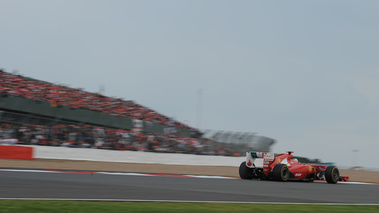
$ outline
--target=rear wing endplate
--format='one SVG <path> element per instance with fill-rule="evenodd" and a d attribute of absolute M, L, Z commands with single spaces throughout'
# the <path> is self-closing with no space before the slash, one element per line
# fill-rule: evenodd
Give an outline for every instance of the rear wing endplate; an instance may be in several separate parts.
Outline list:
<path fill-rule="evenodd" d="M 275 157 L 275 155 L 274 153 L 264 152 L 246 152 L 246 166 L 250 168 L 263 168 L 263 162 L 266 161 L 273 161 Z"/>

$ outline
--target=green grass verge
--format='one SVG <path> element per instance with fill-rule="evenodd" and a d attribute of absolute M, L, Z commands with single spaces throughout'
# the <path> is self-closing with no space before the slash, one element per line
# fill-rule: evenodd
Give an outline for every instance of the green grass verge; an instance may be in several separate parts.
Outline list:
<path fill-rule="evenodd" d="M 71 212 L 80 213 L 85 213 L 89 212 L 93 213 L 102 212 L 116 213 L 135 212 L 176 212 L 174 213 L 183 212 L 199 213 L 202 212 L 257 212 L 270 213 L 287 212 L 296 213 L 313 212 L 317 213 L 324 212 L 361 212 L 359 213 L 379 212 L 379 206 L 359 205 L 309 205 L 301 204 L 297 205 L 291 204 L 232 204 L 206 203 L 171 203 L 149 202 L 98 202 L 76 201 L 30 201 L 8 200 L 0 200 L 0 213 L 40 213 L 44 212 L 65 213 Z"/>

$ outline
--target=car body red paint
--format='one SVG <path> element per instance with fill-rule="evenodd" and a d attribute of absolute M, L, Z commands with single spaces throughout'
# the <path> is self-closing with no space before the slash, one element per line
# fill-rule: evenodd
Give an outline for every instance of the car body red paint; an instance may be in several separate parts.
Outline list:
<path fill-rule="evenodd" d="M 245 162 L 241 163 L 239 171 L 241 179 L 250 179 L 257 178 L 267 180 L 276 180 L 280 181 L 295 180 L 309 181 L 312 182 L 315 180 L 325 180 L 329 183 L 336 183 L 339 181 L 348 181 L 348 177 L 340 176 L 337 167 L 328 165 L 320 164 L 308 164 L 299 162 L 293 158 L 292 152 L 285 153 L 281 154 L 277 154 L 258 152 L 247 152 L 247 157 Z M 263 158 L 263 162 L 262 165 L 258 166 L 254 164 L 255 160 L 259 158 Z"/>

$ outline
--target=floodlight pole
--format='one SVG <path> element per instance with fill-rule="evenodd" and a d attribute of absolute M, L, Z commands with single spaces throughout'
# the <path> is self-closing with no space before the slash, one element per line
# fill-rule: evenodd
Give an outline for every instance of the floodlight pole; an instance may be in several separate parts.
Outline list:
<path fill-rule="evenodd" d="M 201 119 L 202 113 L 201 115 L 202 107 L 202 103 L 203 89 L 198 89 L 197 92 L 197 99 L 196 116 L 196 125 L 197 129 L 199 129 L 200 131 L 201 125 Z"/>
<path fill-rule="evenodd" d="M 353 168 L 354 166 L 354 156 L 357 161 L 357 156 L 356 157 L 354 153 L 360 152 L 358 151 L 360 150 L 358 150 L 352 150 L 352 163 L 351 167 Z M 357 155 L 357 154 L 356 154 L 356 155 Z"/>

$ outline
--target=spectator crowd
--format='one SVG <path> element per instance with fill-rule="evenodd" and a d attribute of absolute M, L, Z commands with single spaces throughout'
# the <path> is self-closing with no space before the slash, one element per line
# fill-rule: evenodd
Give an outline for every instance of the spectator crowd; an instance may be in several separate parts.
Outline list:
<path fill-rule="evenodd" d="M 192 138 L 179 138 L 171 134 L 145 134 L 126 130 L 107 128 L 89 125 L 73 125 L 61 124 L 48 126 L 46 125 L 19 124 L 1 123 L 0 128 L 0 144 L 16 145 L 17 144 L 33 145 L 56 146 L 79 148 L 90 148 L 116 150 L 143 151 L 155 152 L 178 153 L 212 155 L 233 155 L 232 146 L 225 144 L 218 144 L 206 139 Z"/>
<path fill-rule="evenodd" d="M 147 121 L 165 125 L 170 125 L 181 128 L 194 129 L 189 126 L 178 121 L 174 121 L 168 117 L 157 112 L 147 107 L 138 104 L 134 101 L 125 101 L 119 98 L 107 97 L 99 93 L 93 93 L 87 92 L 82 89 L 76 89 L 65 86 L 37 80 L 19 75 L 5 72 L 4 70 L 0 70 L 0 93 L 18 96 L 46 102 L 50 102 L 52 106 L 62 105 L 74 108 L 79 108 L 91 110 L 113 115 L 134 119 Z"/>
<path fill-rule="evenodd" d="M 90 148 L 117 150 L 144 151 L 175 153 L 205 154 L 212 155 L 235 155 L 232 145 L 217 143 L 208 139 L 198 138 L 183 138 L 173 134 L 158 134 L 138 132 L 122 129 L 115 129 L 104 127 L 85 124 L 69 124 L 65 123 L 50 125 L 22 124 L 15 122 L 4 122 L 0 120 L 0 144 L 17 144 Z M 26 77 L 13 73 L 6 72 L 0 69 L 0 93 L 8 95 L 19 96 L 39 101 L 50 102 L 51 106 L 59 106 L 59 105 L 90 110 L 117 116 L 146 121 L 173 127 L 186 128 L 197 133 L 197 130 L 178 121 L 174 121 L 168 117 L 144 106 L 140 105 L 133 101 L 127 101 L 117 98 L 107 97 L 99 93 L 91 93 L 87 92 L 82 89 L 76 89 L 65 86 L 42 81 Z"/>

